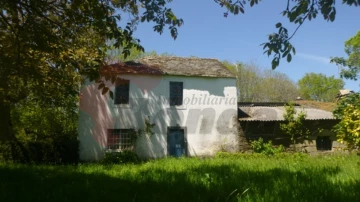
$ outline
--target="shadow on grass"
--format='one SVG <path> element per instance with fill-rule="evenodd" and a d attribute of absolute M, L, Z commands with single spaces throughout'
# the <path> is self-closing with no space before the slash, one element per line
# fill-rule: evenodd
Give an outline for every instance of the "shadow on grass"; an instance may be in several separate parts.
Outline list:
<path fill-rule="evenodd" d="M 185 171 L 169 171 L 160 168 L 136 170 L 137 175 L 130 176 L 126 174 L 115 175 L 105 174 L 100 169 L 108 169 L 121 174 L 122 166 L 106 166 L 88 173 L 80 172 L 77 167 L 65 166 L 46 167 L 16 166 L 0 166 L 0 201 L 62 201 L 182 201 L 235 201 L 239 199 L 246 201 L 360 201 L 360 182 L 356 180 L 348 180 L 347 183 L 332 182 L 331 177 L 341 172 L 340 167 L 325 167 L 317 169 L 292 172 L 286 169 L 276 168 L 263 171 L 254 171 L 228 165 L 211 165 L 206 164 L 196 167 L 190 167 Z M 241 195 L 246 189 L 247 191 Z"/>

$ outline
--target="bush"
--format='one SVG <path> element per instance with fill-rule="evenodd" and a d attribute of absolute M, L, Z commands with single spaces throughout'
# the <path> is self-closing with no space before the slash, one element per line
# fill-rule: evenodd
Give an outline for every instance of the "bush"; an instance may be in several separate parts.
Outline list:
<path fill-rule="evenodd" d="M 260 139 L 258 140 L 251 141 L 250 145 L 254 152 L 257 153 L 261 153 L 267 155 L 274 155 L 274 154 L 283 152 L 285 150 L 284 146 L 281 145 L 277 147 L 273 145 L 271 141 L 265 142 L 264 141 L 262 138 L 258 138 Z"/>
<path fill-rule="evenodd" d="M 51 138 L 39 141 L 31 141 L 27 143 L 28 145 L 30 160 L 37 164 L 43 163 L 58 164 L 77 164 L 79 160 L 79 142 L 77 139 L 65 136 L 59 136 L 57 137 Z"/>
<path fill-rule="evenodd" d="M 0 161 L 3 162 L 9 162 L 7 161 L 16 162 L 20 162 L 19 160 L 22 155 L 21 156 L 21 151 L 19 147 L 16 146 L 13 142 L 7 141 L 2 141 L 4 142 L 0 142 Z"/>
<path fill-rule="evenodd" d="M 37 140 L 33 140 L 19 141 L 16 142 L 12 141 L 5 141 L 0 143 L 0 161 L 9 162 L 29 163 L 42 164 L 77 164 L 79 160 L 79 142 L 74 134 L 68 135 L 60 134 Z"/>
<path fill-rule="evenodd" d="M 112 152 L 106 153 L 104 158 L 102 162 L 105 164 L 117 164 L 134 163 L 139 163 L 140 161 L 140 160 L 136 153 L 132 151 L 128 150 L 123 150 L 125 151 L 117 152 Z"/>

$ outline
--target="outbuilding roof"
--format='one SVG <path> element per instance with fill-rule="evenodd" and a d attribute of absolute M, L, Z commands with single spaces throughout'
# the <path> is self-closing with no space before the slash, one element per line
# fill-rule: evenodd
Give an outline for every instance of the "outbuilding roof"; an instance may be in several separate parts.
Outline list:
<path fill-rule="evenodd" d="M 285 120 L 283 116 L 283 115 L 286 111 L 284 106 L 274 106 L 276 107 L 268 106 L 240 106 L 239 109 L 239 120 L 242 121 L 283 121 Z M 298 114 L 299 113 L 303 110 L 306 114 L 306 120 L 334 120 L 336 119 L 331 112 L 323 110 L 311 108 L 304 108 L 296 106 L 295 108 Z"/>
<path fill-rule="evenodd" d="M 236 78 L 220 61 L 216 59 L 200 58 L 187 58 L 183 57 L 163 56 L 149 56 L 137 61 L 131 62 L 118 63 L 105 66 L 101 71 L 102 73 L 121 74 L 146 74 L 167 75 L 190 76 L 215 77 Z"/>

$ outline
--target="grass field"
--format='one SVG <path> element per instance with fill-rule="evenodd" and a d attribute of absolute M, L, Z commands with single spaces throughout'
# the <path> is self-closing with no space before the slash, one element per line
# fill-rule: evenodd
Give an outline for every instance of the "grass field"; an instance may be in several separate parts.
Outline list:
<path fill-rule="evenodd" d="M 169 158 L 151 161 L 136 165 L 114 165 L 84 164 L 76 166 L 29 166 L 14 164 L 0 164 L 0 201 L 48 201 L 52 202 L 59 201 L 191 201 L 325 201 L 360 201 L 360 157 L 355 155 L 339 156 L 322 156 L 286 155 L 271 157 L 259 155 L 248 155 L 228 156 L 224 153 L 222 157 L 202 159 L 192 158 L 183 158 L 177 159 Z"/>

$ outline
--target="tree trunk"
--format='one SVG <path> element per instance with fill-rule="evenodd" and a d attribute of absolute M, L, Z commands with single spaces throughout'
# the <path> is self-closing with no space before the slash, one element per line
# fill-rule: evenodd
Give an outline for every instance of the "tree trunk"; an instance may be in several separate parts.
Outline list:
<path fill-rule="evenodd" d="M 0 144 L 9 143 L 11 148 L 11 153 L 13 160 L 18 160 L 22 163 L 28 163 L 30 162 L 28 152 L 25 146 L 18 140 L 13 131 L 13 127 L 11 117 L 11 105 L 10 103 L 5 101 L 1 98 L 0 99 L 0 112 L 1 116 L 0 123 Z M 18 154 L 17 149 L 18 147 L 20 150 L 20 155 Z"/>

